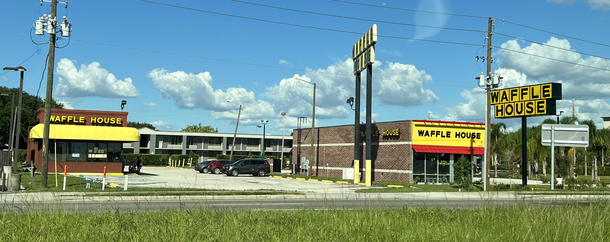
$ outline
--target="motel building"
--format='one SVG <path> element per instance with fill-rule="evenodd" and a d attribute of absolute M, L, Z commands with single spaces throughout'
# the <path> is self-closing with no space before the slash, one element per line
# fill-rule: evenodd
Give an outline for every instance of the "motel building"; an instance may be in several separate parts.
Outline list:
<path fill-rule="evenodd" d="M 140 134 L 138 130 L 127 126 L 127 112 L 96 111 L 88 110 L 60 109 L 52 109 L 49 121 L 50 125 L 49 140 L 48 172 L 64 172 L 64 166 L 67 165 L 69 173 L 103 173 L 105 166 L 108 173 L 122 174 L 122 145 L 126 142 L 140 142 Z M 44 108 L 40 108 L 35 114 L 40 123 L 30 129 L 27 145 L 26 161 L 34 161 L 39 172 L 42 166 L 43 124 L 48 121 L 44 119 Z"/>
<path fill-rule="evenodd" d="M 405 121 L 372 123 L 372 151 L 371 155 L 373 180 L 410 182 L 447 183 L 454 181 L 453 164 L 463 155 L 474 164 L 480 163 L 484 154 L 485 128 L 484 123 L 459 122 L 420 120 L 409 120 Z M 295 129 L 293 133 L 293 140 L 292 161 L 296 173 L 305 173 L 301 168 L 303 164 L 309 163 L 313 175 L 335 177 L 345 179 L 354 179 L 354 125 L 336 126 L 315 128 L 313 134 L 313 151 L 311 141 L 312 137 L 311 129 Z M 365 166 L 364 161 L 366 157 L 365 138 L 366 125 L 362 124 L 360 128 L 361 150 L 359 161 L 360 178 L 364 181 Z M 315 159 L 311 159 L 313 153 Z"/>

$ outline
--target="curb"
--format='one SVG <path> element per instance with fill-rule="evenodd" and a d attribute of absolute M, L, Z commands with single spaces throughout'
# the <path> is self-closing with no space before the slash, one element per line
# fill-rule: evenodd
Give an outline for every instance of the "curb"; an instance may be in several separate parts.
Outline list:
<path fill-rule="evenodd" d="M 312 179 L 308 179 L 300 177 L 287 177 L 272 175 L 274 176 L 268 176 L 271 178 L 282 178 L 294 180 L 306 181 L 321 182 L 329 183 L 346 184 L 352 184 L 347 181 L 335 181 L 337 182 L 330 180 L 321 180 L 313 178 Z M 364 183 L 360 183 L 357 185 L 365 185 Z"/>

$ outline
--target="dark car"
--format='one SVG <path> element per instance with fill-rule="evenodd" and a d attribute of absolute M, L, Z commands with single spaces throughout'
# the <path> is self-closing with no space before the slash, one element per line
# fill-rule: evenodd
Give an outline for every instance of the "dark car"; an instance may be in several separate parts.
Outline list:
<path fill-rule="evenodd" d="M 222 168 L 226 165 L 232 163 L 228 160 L 213 160 L 209 165 L 208 170 L 211 172 L 215 174 L 219 174 L 222 172 Z"/>
<path fill-rule="evenodd" d="M 201 173 L 207 173 L 209 170 L 209 164 L 213 161 L 209 160 L 211 161 L 205 161 L 197 163 L 196 167 L 195 165 L 195 170 L 199 171 Z"/>
<path fill-rule="evenodd" d="M 239 160 L 232 164 L 225 165 L 222 172 L 228 176 L 237 176 L 240 174 L 251 174 L 254 176 L 264 176 L 270 172 L 270 166 L 267 160 L 259 159 L 248 158 Z"/>

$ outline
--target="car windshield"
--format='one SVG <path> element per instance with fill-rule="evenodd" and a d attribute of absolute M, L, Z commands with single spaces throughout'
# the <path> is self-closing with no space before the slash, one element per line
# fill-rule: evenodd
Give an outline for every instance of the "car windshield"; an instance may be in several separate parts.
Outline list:
<path fill-rule="evenodd" d="M 237 165 L 243 162 L 244 160 L 245 159 L 240 159 L 242 160 L 239 160 L 231 164 L 232 165 Z"/>

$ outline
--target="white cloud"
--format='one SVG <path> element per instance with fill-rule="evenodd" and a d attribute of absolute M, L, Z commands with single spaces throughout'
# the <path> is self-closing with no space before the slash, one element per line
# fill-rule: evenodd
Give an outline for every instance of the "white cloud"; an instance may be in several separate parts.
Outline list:
<path fill-rule="evenodd" d="M 3 76 L 2 79 L 3 82 L 10 82 L 10 80 L 6 77 Z"/>
<path fill-rule="evenodd" d="M 585 1 L 590 5 L 592 9 L 601 10 L 610 10 L 610 0 L 548 0 L 546 1 L 561 3 L 571 3 L 575 1 Z"/>
<path fill-rule="evenodd" d="M 310 83 L 315 82 L 317 86 L 316 95 L 316 119 L 345 118 L 349 116 L 348 107 L 346 100 L 355 94 L 355 78 L 353 74 L 353 62 L 350 58 L 346 60 L 329 66 L 325 69 L 307 70 L 307 75 L 295 75 L 290 78 L 282 79 L 279 84 L 267 88 L 267 92 L 263 95 L 272 102 L 276 110 L 286 112 L 289 117 L 311 117 L 313 104 L 313 87 Z M 388 62 L 387 68 L 382 68 L 381 62 L 377 62 L 373 67 L 379 82 L 380 89 L 374 94 L 381 104 L 407 106 L 414 106 L 439 101 L 432 91 L 422 88 L 423 81 L 430 82 L 432 78 L 423 71 L 419 71 L 412 65 Z M 362 98 L 366 97 L 364 87 L 367 75 L 363 74 L 361 92 Z"/>
<path fill-rule="evenodd" d="M 71 60 L 63 58 L 58 62 L 56 71 L 59 79 L 56 90 L 58 96 L 75 97 L 89 97 L 93 96 L 97 97 L 114 98 L 131 98 L 139 96 L 139 92 L 132 83 L 132 78 L 127 78 L 123 81 L 118 79 L 106 69 L 100 67 L 100 63 L 94 62 L 88 65 L 81 65 L 79 71 Z"/>
<path fill-rule="evenodd" d="M 603 122 L 599 117 L 610 113 L 610 104 L 605 100 L 610 94 L 610 81 L 607 77 L 608 71 L 594 69 L 532 56 L 536 55 L 610 70 L 610 60 L 594 57 L 582 57 L 580 54 L 537 44 L 521 47 L 515 39 L 502 44 L 502 48 L 506 48 L 532 54 L 528 55 L 500 49 L 496 54 L 499 58 L 498 62 L 501 67 L 497 72 L 504 78 L 500 88 L 504 88 L 552 82 L 562 83 L 562 100 L 557 101 L 557 111 L 563 110 L 567 113 L 571 113 L 572 107 L 572 99 L 576 100 L 575 104 L 577 116 L 580 120 L 589 119 L 593 120 L 600 128 Z M 461 96 L 468 101 L 452 107 L 443 107 L 445 114 L 444 119 L 471 121 L 481 122 L 484 118 L 484 95 L 480 88 L 462 91 Z M 545 44 L 567 49 L 571 49 L 569 41 L 551 37 Z M 511 119 L 497 119 L 503 122 L 520 127 L 520 121 Z M 549 116 L 532 118 L 531 123 L 537 123 Z"/>
<path fill-rule="evenodd" d="M 429 89 L 424 89 L 423 84 L 425 82 L 432 82 L 432 78 L 424 71 L 420 71 L 413 65 L 388 62 L 388 67 L 385 69 L 377 68 L 373 71 L 380 74 L 378 75 L 380 85 L 377 89 L 376 95 L 383 104 L 388 104 L 400 106 L 415 106 L 438 102 L 439 98 Z"/>
<path fill-rule="evenodd" d="M 212 84 L 212 78 L 209 72 L 204 72 L 196 74 L 182 72 L 184 71 L 169 72 L 163 69 L 153 69 L 148 75 L 158 90 L 161 91 L 164 98 L 174 100 L 177 107 L 185 109 L 197 109 L 210 110 L 211 117 L 215 119 L 236 119 L 240 104 L 242 105 L 241 120 L 265 118 L 275 113 L 270 103 L 262 100 L 256 100 L 254 92 L 248 91 L 244 88 L 227 88 L 226 92 L 219 89 L 214 90 Z M 231 99 L 231 103 L 226 101 Z"/>
<path fill-rule="evenodd" d="M 76 98 L 54 98 L 57 102 L 63 104 L 65 109 L 74 109 L 74 105 L 80 102 L 80 99 Z"/>
<path fill-rule="evenodd" d="M 144 105 L 149 107 L 153 107 L 158 105 L 152 102 L 148 103 L 150 102 L 145 102 Z"/>
<path fill-rule="evenodd" d="M 290 63 L 290 62 L 286 60 L 280 59 L 279 62 L 279 64 L 285 64 L 286 65 Z"/>
<path fill-rule="evenodd" d="M 161 120 L 156 121 L 150 122 L 157 130 L 171 130 L 174 126 L 169 123 L 166 122 Z"/>

